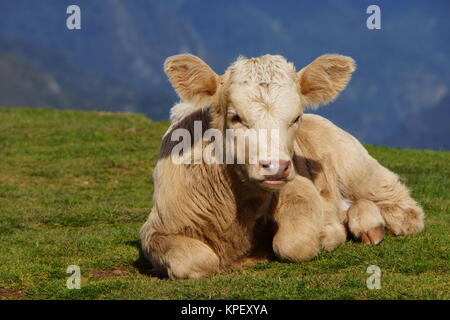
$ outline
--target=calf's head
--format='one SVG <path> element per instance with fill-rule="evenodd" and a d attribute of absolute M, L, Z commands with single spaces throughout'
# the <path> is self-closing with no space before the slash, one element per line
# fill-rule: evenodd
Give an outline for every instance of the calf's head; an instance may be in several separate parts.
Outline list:
<path fill-rule="evenodd" d="M 314 108 L 333 101 L 348 83 L 356 65 L 351 57 L 331 54 L 321 56 L 299 71 L 281 56 L 266 55 L 255 58 L 240 58 L 229 67 L 223 75 L 217 75 L 205 62 L 193 55 L 184 54 L 167 58 L 164 67 L 169 79 L 183 102 L 193 112 L 204 107 L 210 107 L 213 127 L 224 133 L 224 141 L 229 142 L 225 151 L 230 153 L 233 160 L 250 180 L 257 182 L 263 189 L 278 190 L 296 175 L 292 160 L 294 149 L 295 134 L 301 124 L 301 118 L 306 107 Z M 231 159 L 228 153 L 225 158 Z"/>

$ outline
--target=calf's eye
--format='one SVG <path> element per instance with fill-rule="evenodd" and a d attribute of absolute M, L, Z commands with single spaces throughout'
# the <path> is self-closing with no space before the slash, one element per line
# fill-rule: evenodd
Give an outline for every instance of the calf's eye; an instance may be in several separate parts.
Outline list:
<path fill-rule="evenodd" d="M 232 116 L 231 120 L 232 124 L 237 124 L 242 123 L 242 120 L 239 115 L 236 114 Z"/>
<path fill-rule="evenodd" d="M 293 125 L 298 122 L 301 117 L 301 115 L 297 116 L 291 123 L 291 125 Z"/>

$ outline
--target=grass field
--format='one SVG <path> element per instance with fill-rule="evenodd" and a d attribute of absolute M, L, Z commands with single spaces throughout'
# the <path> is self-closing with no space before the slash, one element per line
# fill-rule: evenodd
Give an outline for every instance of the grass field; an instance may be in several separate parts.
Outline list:
<path fill-rule="evenodd" d="M 149 265 L 139 259 L 138 233 L 150 210 L 152 195 L 152 169 L 157 157 L 160 139 L 167 126 L 167 122 L 151 122 L 142 115 L 62 111 L 21 108 L 0 108 L 0 299 L 275 299 L 449 299 L 450 276 L 449 271 L 450 152 L 402 150 L 368 146 L 369 152 L 384 165 L 401 175 L 426 212 L 426 230 L 422 233 L 406 237 L 387 236 L 380 246 L 373 247 L 350 241 L 333 252 L 321 254 L 312 261 L 300 264 L 266 263 L 235 272 L 218 275 L 206 280 L 170 281 L 149 276 Z M 81 267 L 82 281 L 81 290 L 69 290 L 66 286 L 68 265 L 77 265 Z M 367 268 L 370 264 L 381 267 L 381 290 L 371 290 L 366 288 Z"/>

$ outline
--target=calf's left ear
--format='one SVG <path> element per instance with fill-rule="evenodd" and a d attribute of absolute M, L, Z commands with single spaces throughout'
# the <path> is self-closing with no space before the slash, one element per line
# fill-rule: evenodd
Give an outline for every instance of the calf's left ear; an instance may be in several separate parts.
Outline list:
<path fill-rule="evenodd" d="M 304 99 L 307 107 L 316 108 L 321 105 L 326 104 L 333 101 L 346 86 L 351 78 L 351 75 L 356 69 L 355 61 L 351 57 L 333 54 L 327 54 L 319 57 L 311 63 L 298 72 L 301 95 Z"/>

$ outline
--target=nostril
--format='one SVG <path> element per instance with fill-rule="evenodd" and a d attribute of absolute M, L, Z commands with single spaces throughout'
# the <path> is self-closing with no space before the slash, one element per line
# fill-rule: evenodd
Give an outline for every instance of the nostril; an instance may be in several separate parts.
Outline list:
<path fill-rule="evenodd" d="M 291 161 L 289 159 L 288 161 L 284 160 L 259 160 L 259 167 L 261 170 L 261 174 L 267 177 L 269 177 L 279 179 L 283 179 L 288 177 L 290 173 L 292 165 Z"/>
<path fill-rule="evenodd" d="M 286 161 L 286 163 L 283 171 L 284 173 L 288 173 L 290 171 L 291 165 L 291 161 Z"/>
<path fill-rule="evenodd" d="M 263 160 L 259 161 L 259 166 L 264 169 L 270 169 L 271 163 L 271 161 L 267 160 Z"/>

